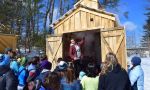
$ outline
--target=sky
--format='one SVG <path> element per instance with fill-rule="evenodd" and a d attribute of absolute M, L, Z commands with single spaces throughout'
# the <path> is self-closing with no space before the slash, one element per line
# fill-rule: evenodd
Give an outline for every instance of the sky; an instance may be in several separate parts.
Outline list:
<path fill-rule="evenodd" d="M 128 39 L 129 37 L 133 37 L 134 41 L 133 39 L 135 45 L 138 46 L 140 46 L 140 42 L 142 38 L 142 37 L 144 34 L 143 29 L 143 25 L 144 25 L 147 18 L 144 14 L 146 13 L 146 9 L 144 8 L 148 7 L 149 4 L 150 6 L 150 1 L 148 4 L 148 0 L 120 0 L 119 4 L 118 4 L 119 6 L 114 9 L 113 8 L 107 9 L 105 9 L 109 12 L 115 13 L 117 16 L 118 20 L 120 24 L 120 25 L 125 26 L 127 41 L 127 45 L 128 43 Z M 54 17 L 53 21 L 54 21 L 59 17 L 58 12 L 58 8 L 55 8 L 54 13 Z M 126 18 L 125 15 L 125 11 L 126 13 Z M 58 0 L 56 0 L 57 2 L 58 2 Z M 56 3 L 56 4 L 57 5 L 58 3 Z M 72 3 L 71 1 L 70 3 Z"/>
<path fill-rule="evenodd" d="M 113 9 L 107 11 L 109 11 L 117 14 L 120 21 L 120 24 L 125 26 L 126 30 L 127 42 L 129 37 L 133 37 L 135 39 L 134 41 L 137 46 L 140 46 L 140 42 L 142 38 L 142 37 L 144 34 L 143 29 L 144 31 L 143 26 L 144 25 L 146 21 L 145 21 L 147 18 L 144 14 L 147 12 L 145 8 L 148 7 L 148 4 L 150 5 L 150 2 L 148 3 L 148 0 L 120 0 L 119 7 L 118 5 L 117 10 Z M 127 19 L 124 14 L 126 12 L 128 12 L 127 16 L 129 17 Z"/>

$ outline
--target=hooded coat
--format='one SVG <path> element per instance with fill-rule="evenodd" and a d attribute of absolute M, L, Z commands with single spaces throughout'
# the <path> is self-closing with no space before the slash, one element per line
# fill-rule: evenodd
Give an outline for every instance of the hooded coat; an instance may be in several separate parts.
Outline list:
<path fill-rule="evenodd" d="M 131 61 L 133 66 L 129 71 L 129 76 L 132 88 L 132 90 L 144 90 L 144 73 L 142 68 L 140 64 L 141 64 L 141 59 L 140 58 L 135 56 L 136 57 L 133 57 Z"/>

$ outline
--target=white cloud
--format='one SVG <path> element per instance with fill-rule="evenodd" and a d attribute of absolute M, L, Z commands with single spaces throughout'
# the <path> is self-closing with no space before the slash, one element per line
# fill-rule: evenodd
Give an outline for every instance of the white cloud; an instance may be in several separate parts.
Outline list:
<path fill-rule="evenodd" d="M 134 22 L 128 21 L 124 23 L 124 25 L 126 29 L 127 30 L 132 31 L 137 29 L 137 26 Z"/>

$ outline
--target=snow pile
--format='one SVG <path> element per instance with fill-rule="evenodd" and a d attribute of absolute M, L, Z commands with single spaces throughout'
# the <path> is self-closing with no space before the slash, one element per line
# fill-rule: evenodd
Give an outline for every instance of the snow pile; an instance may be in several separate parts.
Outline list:
<path fill-rule="evenodd" d="M 144 71 L 144 90 L 150 90 L 149 85 L 150 87 L 150 58 L 142 58 L 142 64 L 141 64 Z"/>

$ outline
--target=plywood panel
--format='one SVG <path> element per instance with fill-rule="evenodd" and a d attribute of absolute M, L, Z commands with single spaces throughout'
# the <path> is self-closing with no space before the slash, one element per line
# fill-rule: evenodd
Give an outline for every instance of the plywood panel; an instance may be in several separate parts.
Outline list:
<path fill-rule="evenodd" d="M 3 53 L 4 53 L 5 48 L 13 48 L 11 49 L 16 50 L 17 40 L 17 36 L 13 35 L 10 35 L 0 34 L 0 52 Z"/>

